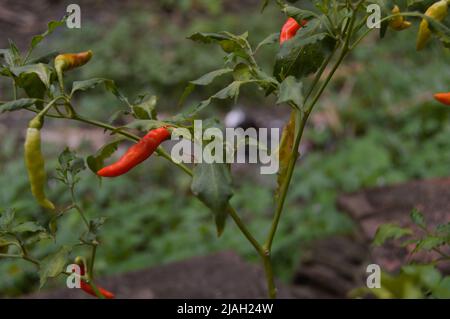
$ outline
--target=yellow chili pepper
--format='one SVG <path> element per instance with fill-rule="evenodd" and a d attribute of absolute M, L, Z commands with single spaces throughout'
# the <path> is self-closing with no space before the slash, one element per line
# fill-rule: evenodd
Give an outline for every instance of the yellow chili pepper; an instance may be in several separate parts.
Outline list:
<path fill-rule="evenodd" d="M 398 15 L 398 16 L 393 17 L 389 22 L 389 26 L 393 29 L 399 31 L 409 28 L 412 25 L 411 22 L 405 20 L 403 16 Z M 395 5 L 391 13 L 394 14 L 399 14 L 400 12 L 400 8 L 396 5 Z"/>
<path fill-rule="evenodd" d="M 45 161 L 41 151 L 41 147 L 40 130 L 43 124 L 41 116 L 38 116 L 31 120 L 27 131 L 25 143 L 25 160 L 30 182 L 32 194 L 40 205 L 45 208 L 53 211 L 55 208 L 54 204 L 49 200 L 47 198 L 45 194 L 46 175 L 45 168 Z"/>
<path fill-rule="evenodd" d="M 447 0 L 443 0 L 436 2 L 432 5 L 426 10 L 425 15 L 438 21 L 442 21 L 446 16 L 448 12 L 448 5 Z M 425 46 L 431 36 L 431 31 L 429 28 L 429 23 L 426 19 L 422 19 L 420 24 L 419 29 L 417 40 L 417 50 L 422 50 Z"/>

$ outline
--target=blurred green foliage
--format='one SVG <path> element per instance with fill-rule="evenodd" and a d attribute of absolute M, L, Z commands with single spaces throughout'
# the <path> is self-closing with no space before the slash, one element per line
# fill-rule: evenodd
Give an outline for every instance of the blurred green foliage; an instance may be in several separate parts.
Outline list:
<path fill-rule="evenodd" d="M 290 278 L 304 250 L 299 244 L 334 234 L 352 232 L 352 222 L 334 206 L 339 193 L 421 178 L 447 176 L 450 168 L 450 110 L 431 101 L 431 92 L 448 89 L 450 73 L 446 72 L 450 53 L 433 45 L 422 54 L 414 53 L 415 31 L 389 34 L 384 41 L 375 43 L 371 38 L 347 60 L 348 75 L 338 77 L 326 97 L 337 110 L 342 129 L 308 129 L 307 138 L 312 144 L 311 150 L 303 156 L 296 171 L 279 231 L 275 239 L 273 254 L 277 275 L 286 280 Z M 206 208 L 189 194 L 189 179 L 163 160 L 154 158 L 122 178 L 104 180 L 101 184 L 88 170 L 82 173 L 76 194 L 90 216 L 104 216 L 108 218 L 102 229 L 102 241 L 96 262 L 96 270 L 102 275 L 147 267 L 223 249 L 233 249 L 249 260 L 257 258 L 252 248 L 230 221 L 222 237 L 217 239 L 212 217 Z M 158 111 L 171 113 L 187 82 L 218 67 L 222 54 L 212 47 L 193 44 L 184 38 L 194 32 L 228 30 L 238 33 L 249 31 L 251 41 L 256 43 L 279 28 L 284 17 L 271 7 L 262 14 L 255 9 L 219 13 L 221 9 L 206 1 L 206 13 L 195 15 L 186 14 L 191 1 L 176 2 L 165 0 L 166 5 L 182 14 L 182 21 L 156 11 L 125 14 L 112 26 L 87 25 L 81 30 L 70 30 L 49 42 L 53 50 L 78 51 L 90 48 L 96 53 L 88 67 L 73 73 L 79 79 L 105 77 L 114 79 L 127 96 L 134 96 L 144 91 L 159 95 L 163 105 L 169 105 Z M 0 208 L 14 207 L 22 218 L 35 218 L 44 225 L 50 217 L 36 205 L 29 191 L 22 158 L 21 139 L 9 133 L 0 143 Z M 258 239 L 265 235 L 270 221 L 273 203 L 271 190 L 263 185 L 259 186 L 250 178 L 235 180 L 241 190 L 231 200 Z M 0 276 L 0 295 L 11 296 L 34 290 L 38 281 L 33 267 L 21 261 L 1 260 Z M 100 109 L 115 112 L 116 100 L 95 90 L 80 99 L 81 113 L 97 117 Z M 65 188 L 53 179 L 57 155 L 63 149 L 47 144 L 43 147 L 49 159 L 47 171 L 52 172 L 50 178 L 49 197 L 58 199 L 60 205 L 70 200 Z M 82 225 L 77 214 L 71 212 L 60 221 L 60 242 L 72 241 Z M 271 105 L 263 104 L 262 95 L 247 91 L 241 95 L 245 104 L 269 112 Z M 272 68 L 275 47 L 269 47 L 261 51 L 264 68 Z M 199 88 L 191 98 L 201 100 L 224 85 L 218 81 L 217 87 Z M 353 81 L 351 94 L 342 97 L 343 86 Z M 51 249 L 51 243 L 46 243 L 35 252 L 42 255 Z M 76 151 L 84 157 L 92 153 L 92 149 L 82 148 Z M 358 65 L 363 72 L 356 72 Z"/>

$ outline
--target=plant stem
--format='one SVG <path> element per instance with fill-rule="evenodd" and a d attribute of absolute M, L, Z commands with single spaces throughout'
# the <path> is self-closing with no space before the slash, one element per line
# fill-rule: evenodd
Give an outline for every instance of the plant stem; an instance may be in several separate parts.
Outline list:
<path fill-rule="evenodd" d="M 94 278 L 93 271 L 95 260 L 97 246 L 96 242 L 95 244 L 92 244 L 91 258 L 90 259 L 88 269 L 88 275 L 90 280 L 94 280 L 92 279 Z"/>
<path fill-rule="evenodd" d="M 228 211 L 231 217 L 234 221 L 237 226 L 243 234 L 252 245 L 261 257 L 263 257 L 266 253 L 263 248 L 259 243 L 253 236 L 242 221 L 238 215 L 235 209 L 230 205 L 228 208 Z"/>
<path fill-rule="evenodd" d="M 274 290 L 273 275 L 270 258 L 271 251 L 273 242 L 281 216 L 284 206 L 285 201 L 294 170 L 296 161 L 298 156 L 298 151 L 303 134 L 309 115 L 333 76 L 335 72 L 349 51 L 349 42 L 352 35 L 352 30 L 356 16 L 356 12 L 362 2 L 360 0 L 351 18 L 347 23 L 344 29 L 346 33 L 346 38 L 340 55 L 332 70 L 323 83 L 309 106 L 303 114 L 300 110 L 294 110 L 296 121 L 296 128 L 295 139 L 285 178 L 281 187 L 276 209 L 269 233 L 266 241 L 263 247 L 267 254 L 267 258 L 263 258 L 265 272 L 268 283 L 269 294 L 271 298 L 276 298 L 276 288 Z M 318 83 L 326 65 L 324 64 L 319 71 L 320 75 L 316 77 L 305 101 L 314 90 L 314 88 Z M 332 56 L 336 49 L 332 51 Z M 327 61 L 331 60 L 330 56 Z"/>
<path fill-rule="evenodd" d="M 268 250 L 266 254 L 262 256 L 263 263 L 265 274 L 266 279 L 269 298 L 274 299 L 277 297 L 277 289 L 275 285 L 271 259 L 270 252 L 269 254 Z"/>

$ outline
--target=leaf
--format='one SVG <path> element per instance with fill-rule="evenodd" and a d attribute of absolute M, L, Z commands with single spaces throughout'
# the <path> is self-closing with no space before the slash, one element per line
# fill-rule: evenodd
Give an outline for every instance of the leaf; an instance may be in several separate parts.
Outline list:
<path fill-rule="evenodd" d="M 11 226 L 15 216 L 15 210 L 13 209 L 7 208 L 9 209 L 4 210 L 1 215 L 0 218 L 0 229 L 5 230 L 9 229 L 10 225 Z"/>
<path fill-rule="evenodd" d="M 121 143 L 124 139 L 125 138 L 120 138 L 116 140 L 105 145 L 97 151 L 95 155 L 88 156 L 86 160 L 88 166 L 91 171 L 96 174 L 100 169 L 104 167 L 104 161 L 112 155 L 118 148 L 119 143 Z"/>
<path fill-rule="evenodd" d="M 145 100 L 138 104 L 132 106 L 133 112 L 138 119 L 155 119 L 156 121 L 157 115 L 156 111 L 157 97 L 155 96 L 151 96 L 151 97 Z"/>
<path fill-rule="evenodd" d="M 252 77 L 251 70 L 250 66 L 244 63 L 238 63 L 233 70 L 233 76 L 235 81 L 249 81 Z"/>
<path fill-rule="evenodd" d="M 225 225 L 229 201 L 233 194 L 232 187 L 232 179 L 229 166 L 224 163 L 199 163 L 194 167 L 191 188 L 193 194 L 199 198 L 205 205 L 211 209 L 214 215 L 218 236 L 222 235 Z"/>
<path fill-rule="evenodd" d="M 8 39 L 10 48 L 9 48 L 11 55 L 12 59 L 12 63 L 11 66 L 17 66 L 21 65 L 21 59 L 22 61 L 21 55 L 19 50 L 15 44 L 11 39 Z"/>
<path fill-rule="evenodd" d="M 185 89 L 179 101 L 178 105 L 183 105 L 188 96 L 192 93 L 195 88 L 196 85 L 205 86 L 211 84 L 216 78 L 228 73 L 230 73 L 234 70 L 230 68 L 223 68 L 225 69 L 221 69 L 215 70 L 206 74 L 205 74 L 196 80 L 192 81 L 191 80 Z"/>
<path fill-rule="evenodd" d="M 35 64 L 40 63 L 49 64 L 59 53 L 58 51 L 54 51 L 54 52 L 49 53 L 42 56 L 37 57 L 29 60 L 28 63 L 31 64 Z"/>
<path fill-rule="evenodd" d="M 43 33 L 39 35 L 37 35 L 32 38 L 29 50 L 30 53 L 45 37 L 46 37 L 53 33 L 54 30 L 58 27 L 64 24 L 65 20 L 65 18 L 61 19 L 63 20 L 57 21 L 51 21 L 48 23 L 47 30 Z"/>
<path fill-rule="evenodd" d="M 41 261 L 40 266 L 39 272 L 40 278 L 40 289 L 45 284 L 48 278 L 52 278 L 57 276 L 63 272 L 69 255 L 72 250 L 70 246 L 62 246 L 59 250 L 47 256 Z"/>
<path fill-rule="evenodd" d="M 11 230 L 12 232 L 17 233 L 32 232 L 45 231 L 45 229 L 41 226 L 36 223 L 31 221 L 26 221 L 28 222 L 25 222 L 13 227 Z"/>
<path fill-rule="evenodd" d="M 425 218 L 424 217 L 422 213 L 418 210 L 414 208 L 411 213 L 410 216 L 411 219 L 414 224 L 422 228 L 426 228 Z"/>
<path fill-rule="evenodd" d="M 39 63 L 35 64 L 31 64 L 23 66 L 17 67 L 13 67 L 10 69 L 13 74 L 18 77 L 23 77 L 24 75 L 28 75 L 33 73 L 36 74 L 41 81 L 45 86 L 46 88 L 50 88 L 52 69 L 47 65 L 42 63 Z"/>
<path fill-rule="evenodd" d="M 118 89 L 114 81 L 110 79 L 102 78 L 94 78 L 87 80 L 81 81 L 77 81 L 73 82 L 72 90 L 71 92 L 71 96 L 78 91 L 84 91 L 95 87 L 100 84 L 103 84 L 106 90 L 114 94 L 118 99 L 126 104 L 131 107 L 131 106 L 128 100 Z"/>
<path fill-rule="evenodd" d="M 303 97 L 302 90 L 303 86 L 302 82 L 296 80 L 296 78 L 292 76 L 288 76 L 281 84 L 280 86 L 277 104 L 293 102 L 300 110 L 303 106 Z"/>
<path fill-rule="evenodd" d="M 450 276 L 447 276 L 443 278 L 437 287 L 435 287 L 432 291 L 433 296 L 437 297 L 435 298 L 446 299 L 450 299 Z"/>
<path fill-rule="evenodd" d="M 15 245 L 17 247 L 21 247 L 21 245 L 17 239 L 18 238 L 16 238 L 10 234 L 2 234 L 0 231 L 0 251 L 6 247 L 11 245 Z"/>
<path fill-rule="evenodd" d="M 328 36 L 326 32 L 316 33 L 319 21 L 313 20 L 298 31 L 295 37 L 288 41 L 284 42 L 278 54 L 277 55 L 274 70 L 274 75 L 279 81 L 290 75 L 292 75 L 298 79 L 302 78 L 317 71 L 325 58 L 325 54 L 334 46 L 334 40 Z"/>
<path fill-rule="evenodd" d="M 230 68 L 225 68 L 221 69 L 215 70 L 206 74 L 195 80 L 189 82 L 195 85 L 205 86 L 211 84 L 216 78 L 225 74 L 231 73 L 234 70 Z"/>
<path fill-rule="evenodd" d="M 318 15 L 312 11 L 306 10 L 301 9 L 293 6 L 287 6 L 284 10 L 287 16 L 294 18 L 298 23 L 300 23 L 304 20 L 310 20 Z"/>
<path fill-rule="evenodd" d="M 427 236 L 427 237 L 420 239 L 418 243 L 414 249 L 413 252 L 415 252 L 423 250 L 429 251 L 434 249 L 446 243 L 445 238 L 440 237 L 436 236 Z"/>
<path fill-rule="evenodd" d="M 436 232 L 441 235 L 450 237 L 450 222 L 449 222 L 445 224 L 438 224 L 436 227 Z"/>
<path fill-rule="evenodd" d="M 295 112 L 292 111 L 288 122 L 283 129 L 280 146 L 278 151 L 279 163 L 279 170 L 277 180 L 277 187 L 275 192 L 275 196 L 278 201 L 281 186 L 284 182 L 286 178 L 289 163 L 293 149 L 295 132 L 296 122 Z"/>
<path fill-rule="evenodd" d="M 261 13 L 265 10 L 268 5 L 270 1 L 271 0 L 263 0 L 261 7 Z"/>
<path fill-rule="evenodd" d="M 235 35 L 228 32 L 212 33 L 202 33 L 198 32 L 187 38 L 189 39 L 198 42 L 206 44 L 215 43 L 219 44 L 224 52 L 229 53 L 247 60 L 250 60 L 251 53 L 250 46 L 247 40 L 247 33 L 240 35 Z"/>
<path fill-rule="evenodd" d="M 109 79 L 101 78 L 93 78 L 88 80 L 78 81 L 73 82 L 71 94 L 71 97 L 75 92 L 80 91 L 85 91 L 93 88 L 100 84 L 104 84 L 108 82 L 110 82 L 114 83 L 114 81 Z"/>
<path fill-rule="evenodd" d="M 390 239 L 397 239 L 407 235 L 411 235 L 412 231 L 409 229 L 400 227 L 394 224 L 385 224 L 380 226 L 377 230 L 373 241 L 373 245 L 378 246 L 380 246 Z"/>
<path fill-rule="evenodd" d="M 189 112 L 188 116 L 193 116 L 197 113 L 204 109 L 206 107 L 211 103 L 213 99 L 224 99 L 233 98 L 236 103 L 237 100 L 239 95 L 240 87 L 240 86 L 247 83 L 254 82 L 253 80 L 248 80 L 250 81 L 235 81 L 230 84 L 226 87 L 221 90 L 208 99 L 203 101 L 198 104 Z"/>
<path fill-rule="evenodd" d="M 273 33 L 265 38 L 264 40 L 259 43 L 255 49 L 255 53 L 259 51 L 259 49 L 263 47 L 264 46 L 271 45 L 277 43 L 278 43 L 280 34 L 278 31 L 277 33 Z"/>
<path fill-rule="evenodd" d="M 2 56 L 4 61 L 5 61 L 6 65 L 11 67 L 16 65 L 15 64 L 15 63 L 13 55 L 10 49 L 0 49 L 0 56 Z"/>
<path fill-rule="evenodd" d="M 29 107 L 33 105 L 37 102 L 37 99 L 29 98 L 21 98 L 21 99 L 10 101 L 0 105 L 0 113 L 2 113 L 8 111 L 13 111 L 24 108 Z"/>
<path fill-rule="evenodd" d="M 142 131 L 147 131 L 158 128 L 164 126 L 165 126 L 169 123 L 165 122 L 156 120 L 136 120 L 132 122 L 131 122 L 124 126 L 125 128 L 129 128 L 136 129 Z"/>

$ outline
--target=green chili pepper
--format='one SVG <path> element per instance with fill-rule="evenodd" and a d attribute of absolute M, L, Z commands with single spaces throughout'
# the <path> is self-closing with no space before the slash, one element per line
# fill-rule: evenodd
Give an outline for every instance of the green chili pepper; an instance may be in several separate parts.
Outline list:
<path fill-rule="evenodd" d="M 49 200 L 47 198 L 45 194 L 46 175 L 45 168 L 45 161 L 41 151 L 41 142 L 40 129 L 42 128 L 43 122 L 41 116 L 38 116 L 30 121 L 26 136 L 25 145 L 25 160 L 30 182 L 32 194 L 40 205 L 45 208 L 53 211 L 55 208 L 54 204 Z"/>

